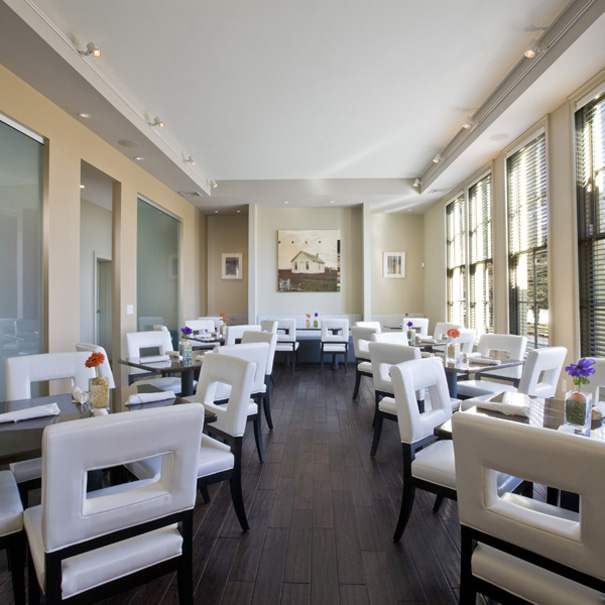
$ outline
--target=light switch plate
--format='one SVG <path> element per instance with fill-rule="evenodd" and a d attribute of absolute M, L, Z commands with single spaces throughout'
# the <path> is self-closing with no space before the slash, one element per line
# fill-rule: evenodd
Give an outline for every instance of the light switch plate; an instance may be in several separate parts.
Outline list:
<path fill-rule="evenodd" d="M 128 304 L 126 309 L 127 315 L 133 315 L 134 313 L 134 305 L 132 304 Z"/>

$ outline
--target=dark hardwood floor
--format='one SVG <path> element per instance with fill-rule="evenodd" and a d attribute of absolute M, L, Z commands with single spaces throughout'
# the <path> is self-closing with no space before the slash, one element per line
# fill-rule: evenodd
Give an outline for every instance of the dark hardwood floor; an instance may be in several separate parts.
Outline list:
<path fill-rule="evenodd" d="M 456 503 L 446 500 L 438 513 L 432 513 L 433 497 L 419 491 L 408 527 L 399 545 L 392 542 L 401 496 L 401 448 L 396 423 L 386 421 L 376 458 L 369 458 L 374 405 L 370 379 L 363 378 L 358 401 L 351 401 L 355 373 L 351 364 L 348 374 L 314 365 L 298 365 L 295 373 L 276 365 L 272 393 L 273 431 L 265 430 L 266 463 L 258 462 L 250 425 L 244 448 L 244 494 L 251 530 L 242 535 L 232 507 L 227 483 L 210 486 L 211 502 L 205 505 L 199 496 L 194 519 L 194 572 L 195 602 L 201 605 L 250 603 L 267 605 L 280 603 L 297 604 L 452 604 L 457 603 L 459 584 L 459 529 Z M 174 577 L 167 576 L 106 601 L 106 604 L 172 605 L 179 602 Z M 5 558 L 0 556 L 0 603 L 12 603 L 11 585 Z"/>

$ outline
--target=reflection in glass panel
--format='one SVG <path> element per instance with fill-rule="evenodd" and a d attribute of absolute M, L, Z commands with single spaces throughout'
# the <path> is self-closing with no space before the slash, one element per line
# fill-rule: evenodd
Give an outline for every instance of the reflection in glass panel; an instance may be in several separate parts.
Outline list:
<path fill-rule="evenodd" d="M 138 205 L 137 234 L 137 297 L 138 331 L 153 330 L 154 325 L 165 325 L 171 333 L 175 347 L 178 343 L 178 333 L 180 325 L 179 274 L 179 244 L 180 224 L 178 220 L 139 198 Z"/>
<path fill-rule="evenodd" d="M 44 345 L 42 269 L 42 162 L 43 144 L 36 140 L 0 121 L 0 284 L 0 349 L 2 356 L 0 360 L 0 396 L 5 397 L 5 358 L 14 356 L 40 353 Z"/>

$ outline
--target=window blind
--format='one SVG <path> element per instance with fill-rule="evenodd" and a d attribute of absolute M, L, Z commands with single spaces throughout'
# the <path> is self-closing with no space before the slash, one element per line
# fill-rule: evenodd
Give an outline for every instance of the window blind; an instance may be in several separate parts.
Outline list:
<path fill-rule="evenodd" d="M 469 293 L 469 312 L 470 318 L 469 327 L 474 328 L 479 335 L 484 333 L 493 332 L 493 309 L 492 226 L 492 178 L 490 173 L 469 188 L 469 278 L 470 282 Z"/>
<path fill-rule="evenodd" d="M 466 211 L 465 196 L 461 194 L 446 207 L 447 268 L 447 305 L 448 321 L 466 325 L 466 265 L 467 261 L 466 246 L 467 235 L 466 226 Z"/>
<path fill-rule="evenodd" d="M 509 248 L 509 306 L 510 310 L 509 327 L 512 334 L 527 335 L 529 349 L 548 345 L 549 341 L 547 241 L 548 230 L 546 149 L 545 135 L 541 134 L 507 159 L 507 192 Z"/>
<path fill-rule="evenodd" d="M 576 180 L 578 212 L 578 225 L 581 349 L 582 356 L 605 357 L 605 109 L 605 95 L 602 95 L 576 112 Z"/>

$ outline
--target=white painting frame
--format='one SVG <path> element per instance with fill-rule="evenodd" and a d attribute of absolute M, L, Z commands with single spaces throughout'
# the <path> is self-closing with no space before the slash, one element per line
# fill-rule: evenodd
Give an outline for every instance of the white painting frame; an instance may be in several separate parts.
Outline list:
<path fill-rule="evenodd" d="M 405 252 L 399 251 L 385 251 L 383 254 L 383 278 L 405 278 Z"/>
<path fill-rule="evenodd" d="M 239 280 L 243 279 L 243 274 L 242 253 L 222 253 L 221 268 L 221 278 L 227 280 Z"/>

